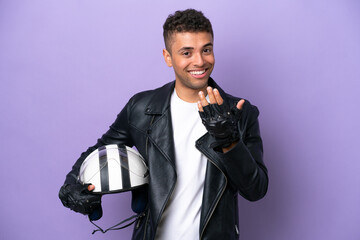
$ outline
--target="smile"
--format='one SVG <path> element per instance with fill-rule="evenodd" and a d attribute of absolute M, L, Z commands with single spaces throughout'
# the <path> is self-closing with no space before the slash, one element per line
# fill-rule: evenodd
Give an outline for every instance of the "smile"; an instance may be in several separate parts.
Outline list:
<path fill-rule="evenodd" d="M 202 79 L 207 76 L 208 72 L 208 68 L 201 70 L 192 70 L 188 71 L 192 77 L 199 79 Z"/>
<path fill-rule="evenodd" d="M 189 71 L 190 74 L 195 75 L 201 75 L 205 73 L 206 71 L 207 70 L 203 70 L 199 71 Z"/>

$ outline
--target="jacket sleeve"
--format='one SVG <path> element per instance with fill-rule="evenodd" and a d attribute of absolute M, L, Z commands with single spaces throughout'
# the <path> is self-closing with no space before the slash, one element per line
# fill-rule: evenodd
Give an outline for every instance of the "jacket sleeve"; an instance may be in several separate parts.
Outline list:
<path fill-rule="evenodd" d="M 110 126 L 109 130 L 98 139 L 97 143 L 93 146 L 88 148 L 87 151 L 83 152 L 80 157 L 75 163 L 72 168 L 72 170 L 68 173 L 66 177 L 65 184 L 72 184 L 76 183 L 79 173 L 80 166 L 89 154 L 101 146 L 112 144 L 123 144 L 132 147 L 133 145 L 129 132 L 128 120 L 130 111 L 130 100 L 127 104 L 118 115 L 114 123 Z"/>
<path fill-rule="evenodd" d="M 219 153 L 227 173 L 227 175 L 231 182 L 243 197 L 251 201 L 255 201 L 260 199 L 265 196 L 268 186 L 268 180 L 267 169 L 263 161 L 263 149 L 258 120 L 259 111 L 256 107 L 247 102 L 244 106 L 242 117 L 239 123 L 239 128 L 241 137 L 240 140 L 232 149 L 225 153 Z"/>

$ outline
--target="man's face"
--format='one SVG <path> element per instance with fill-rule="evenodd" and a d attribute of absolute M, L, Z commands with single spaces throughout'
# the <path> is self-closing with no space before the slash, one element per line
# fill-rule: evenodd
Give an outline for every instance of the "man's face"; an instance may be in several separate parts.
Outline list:
<path fill-rule="evenodd" d="M 173 33 L 170 44 L 171 53 L 164 49 L 163 53 L 166 62 L 168 66 L 172 66 L 175 72 L 177 86 L 183 89 L 204 90 L 207 85 L 209 77 L 214 67 L 215 61 L 213 50 L 213 39 L 210 33 L 204 32 L 185 32 L 181 33 Z"/>

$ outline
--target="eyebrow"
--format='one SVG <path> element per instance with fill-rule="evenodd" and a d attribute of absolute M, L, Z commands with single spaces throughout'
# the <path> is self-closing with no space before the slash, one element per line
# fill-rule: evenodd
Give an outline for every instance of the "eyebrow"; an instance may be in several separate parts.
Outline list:
<path fill-rule="evenodd" d="M 202 47 L 205 48 L 203 47 L 207 47 L 211 46 L 212 48 L 213 44 L 214 43 L 209 43 L 207 44 L 206 44 Z"/>
<path fill-rule="evenodd" d="M 192 50 L 195 48 L 193 47 L 184 47 L 178 50 L 178 52 L 180 52 L 186 50 Z M 213 44 L 214 43 L 209 43 L 205 44 L 202 48 L 208 47 L 211 46 L 212 48 Z"/>
<path fill-rule="evenodd" d="M 195 48 L 191 47 L 183 47 L 177 51 L 180 52 L 186 50 L 192 50 Z"/>

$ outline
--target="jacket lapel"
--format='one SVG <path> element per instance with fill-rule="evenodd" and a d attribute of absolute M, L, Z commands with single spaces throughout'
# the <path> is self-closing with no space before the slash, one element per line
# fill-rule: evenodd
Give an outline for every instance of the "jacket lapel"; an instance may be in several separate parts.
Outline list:
<path fill-rule="evenodd" d="M 223 193 L 227 185 L 227 179 L 222 168 L 222 164 L 218 163 L 219 159 L 213 157 L 214 155 L 209 148 L 211 141 L 211 136 L 207 133 L 197 141 L 197 147 L 203 154 L 207 156 L 208 160 L 205 178 L 203 194 L 203 199 L 201 208 L 200 225 L 200 235 L 204 231 L 206 226 L 212 215 L 214 210 L 222 196 Z"/>
<path fill-rule="evenodd" d="M 154 144 L 158 147 L 160 151 L 173 166 L 175 166 L 175 156 L 174 149 L 173 132 L 171 119 L 170 104 L 170 99 L 176 82 L 171 82 L 161 87 L 158 91 L 149 102 L 145 110 L 145 115 L 153 115 L 153 121 L 149 129 L 149 135 Z"/>
<path fill-rule="evenodd" d="M 150 209 L 151 215 L 150 222 L 154 230 L 158 226 L 162 213 L 171 194 L 175 186 L 176 182 L 175 157 L 172 123 L 171 121 L 170 102 L 170 98 L 174 88 L 174 81 L 160 88 L 150 100 L 145 108 L 145 114 L 151 116 L 152 121 L 147 131 L 147 137 L 150 139 L 148 151 L 150 177 L 149 194 L 151 194 L 150 199 Z"/>

